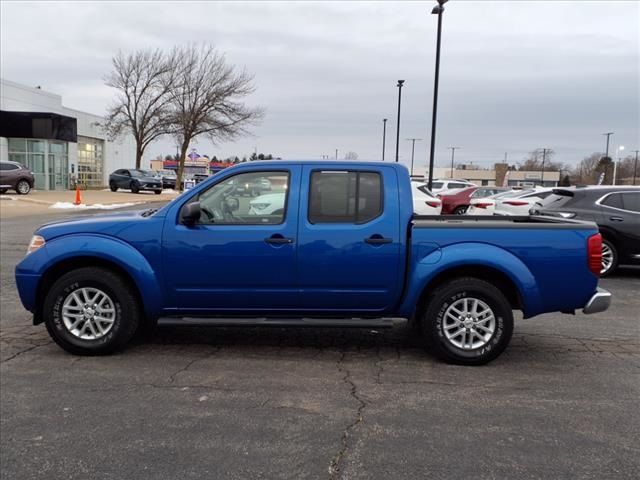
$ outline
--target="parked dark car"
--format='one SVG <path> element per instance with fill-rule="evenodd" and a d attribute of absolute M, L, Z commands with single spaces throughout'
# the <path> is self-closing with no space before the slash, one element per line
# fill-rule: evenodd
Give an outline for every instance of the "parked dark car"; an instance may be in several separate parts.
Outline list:
<path fill-rule="evenodd" d="M 150 170 L 134 169 L 120 169 L 113 172 L 109 178 L 109 188 L 114 192 L 121 188 L 126 189 L 130 189 L 132 193 L 138 193 L 141 191 L 152 191 L 156 194 L 162 193 L 162 178 L 156 173 Z"/>
<path fill-rule="evenodd" d="M 28 194 L 34 186 L 34 177 L 32 172 L 26 167 L 17 162 L 5 161 L 0 161 L 0 193 L 4 194 L 10 189 L 14 190 L 19 194 Z"/>
<path fill-rule="evenodd" d="M 485 198 L 509 189 L 504 187 L 487 186 L 479 187 L 474 186 L 455 191 L 450 194 L 443 193 L 438 195 L 442 202 L 442 214 L 454 214 L 461 215 L 465 214 L 470 204 L 470 200 L 473 198 Z"/>
<path fill-rule="evenodd" d="M 158 172 L 161 177 L 162 181 L 162 187 L 166 189 L 176 189 L 176 182 L 177 178 L 175 172 L 170 170 L 162 170 Z"/>
<path fill-rule="evenodd" d="M 603 238 L 602 247 L 602 265 L 601 276 L 606 276 L 614 272 L 618 264 L 640 264 L 640 187 L 624 186 L 608 186 L 604 187 L 574 187 L 554 189 L 551 195 L 529 210 L 531 214 L 545 215 L 558 217 L 592 221 L 597 224 Z"/>

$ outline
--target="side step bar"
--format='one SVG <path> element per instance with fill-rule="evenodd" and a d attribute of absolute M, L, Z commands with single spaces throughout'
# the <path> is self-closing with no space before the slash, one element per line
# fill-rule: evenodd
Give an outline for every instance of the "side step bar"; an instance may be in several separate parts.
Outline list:
<path fill-rule="evenodd" d="M 391 328 L 395 325 L 406 322 L 406 319 L 396 318 L 278 318 L 270 318 L 264 317 L 260 318 L 230 317 L 226 318 L 212 317 L 162 317 L 158 319 L 158 326 L 224 326 L 228 327 L 239 326 L 300 327 L 325 327 L 348 328 L 374 328 L 378 329 Z"/>

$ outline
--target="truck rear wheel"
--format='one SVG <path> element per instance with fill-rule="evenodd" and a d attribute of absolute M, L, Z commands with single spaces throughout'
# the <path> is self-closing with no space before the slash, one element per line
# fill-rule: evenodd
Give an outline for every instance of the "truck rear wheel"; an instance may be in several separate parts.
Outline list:
<path fill-rule="evenodd" d="M 96 267 L 88 267 L 74 270 L 60 277 L 49 290 L 44 303 L 44 318 L 47 329 L 53 340 L 66 351 L 79 355 L 102 355 L 111 353 L 123 347 L 132 337 L 136 331 L 141 320 L 140 308 L 129 284 L 119 275 L 108 269 Z"/>
<path fill-rule="evenodd" d="M 450 281 L 436 288 L 427 300 L 427 307 L 422 322 L 422 327 L 429 349 L 440 358 L 450 363 L 466 365 L 480 365 L 485 364 L 498 357 L 509 344 L 513 330 L 513 314 L 509 302 L 499 289 L 486 281 L 470 277 L 465 277 Z"/>

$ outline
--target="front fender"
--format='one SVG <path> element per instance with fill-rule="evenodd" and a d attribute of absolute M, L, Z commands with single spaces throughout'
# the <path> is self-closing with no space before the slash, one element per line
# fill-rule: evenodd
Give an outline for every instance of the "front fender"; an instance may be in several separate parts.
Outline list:
<path fill-rule="evenodd" d="M 43 278 L 47 271 L 63 261 L 81 257 L 94 257 L 114 264 L 127 272 L 136 285 L 142 300 L 145 313 L 150 317 L 155 317 L 159 315 L 162 308 L 161 284 L 155 272 L 145 257 L 136 249 L 127 243 L 116 238 L 97 234 L 81 234 L 57 237 L 49 241 L 41 248 L 24 258 L 16 267 L 16 282 L 21 300 L 26 309 L 34 312 L 36 308 L 37 294 L 39 283 Z"/>
<path fill-rule="evenodd" d="M 477 266 L 488 267 L 501 272 L 511 280 L 519 292 L 525 317 L 533 316 L 541 310 L 540 292 L 533 274 L 523 262 L 516 256 L 504 249 L 488 244 L 476 242 L 449 245 L 445 247 L 433 249 L 422 258 L 416 258 L 409 275 L 408 286 L 408 291 L 400 309 L 403 315 L 410 315 L 415 309 L 422 293 L 429 283 L 440 274 L 454 268 L 468 266 Z"/>

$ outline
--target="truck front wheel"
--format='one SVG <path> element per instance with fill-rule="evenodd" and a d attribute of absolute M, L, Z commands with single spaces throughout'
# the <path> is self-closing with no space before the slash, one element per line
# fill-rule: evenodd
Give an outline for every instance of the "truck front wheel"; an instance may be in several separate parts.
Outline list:
<path fill-rule="evenodd" d="M 427 300 L 427 307 L 422 322 L 422 326 L 428 346 L 433 353 L 447 362 L 465 365 L 479 365 L 486 364 L 500 355 L 510 342 L 513 330 L 513 314 L 509 302 L 499 289 L 486 281 L 475 278 L 465 277 L 450 281 L 436 288 Z"/>
<path fill-rule="evenodd" d="M 44 318 L 47 329 L 53 340 L 66 351 L 79 355 L 102 355 L 111 353 L 121 348 L 131 339 L 139 325 L 141 316 L 139 305 L 130 285 L 118 274 L 108 269 L 96 267 L 87 267 L 70 271 L 58 279 L 49 290 L 44 303 Z"/>

